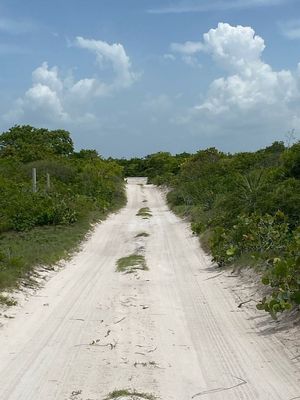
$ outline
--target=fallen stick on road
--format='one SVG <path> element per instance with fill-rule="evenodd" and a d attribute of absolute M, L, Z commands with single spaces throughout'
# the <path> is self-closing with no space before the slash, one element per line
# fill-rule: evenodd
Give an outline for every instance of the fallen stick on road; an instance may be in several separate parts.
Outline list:
<path fill-rule="evenodd" d="M 114 323 L 115 324 L 117 324 L 121 322 L 126 319 L 126 316 L 124 316 L 124 317 Z"/>
<path fill-rule="evenodd" d="M 208 390 L 201 392 L 198 393 L 192 396 L 192 400 L 193 399 L 197 397 L 203 396 L 207 394 L 216 393 L 231 390 L 240 386 L 247 384 L 247 381 L 241 378 L 233 376 L 241 382 L 233 386 L 224 388 L 219 388 Z"/>

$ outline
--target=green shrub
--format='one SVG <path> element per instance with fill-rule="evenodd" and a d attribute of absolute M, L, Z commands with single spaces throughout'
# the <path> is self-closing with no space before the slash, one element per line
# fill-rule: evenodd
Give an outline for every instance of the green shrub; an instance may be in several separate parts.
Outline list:
<path fill-rule="evenodd" d="M 262 280 L 263 283 L 272 287 L 272 293 L 270 296 L 266 297 L 259 303 L 257 307 L 271 313 L 275 317 L 278 312 L 281 312 L 287 309 L 291 309 L 295 305 L 300 305 L 300 230 L 299 228 L 294 231 L 291 239 L 282 253 L 281 257 L 275 257 L 270 264 Z"/>
<path fill-rule="evenodd" d="M 221 227 L 216 227 L 213 231 L 213 235 L 211 241 L 211 247 L 214 260 L 221 265 L 228 264 L 233 264 L 243 254 L 249 254 L 258 260 L 263 260 L 274 257 L 282 253 L 286 247 L 290 237 L 289 226 L 285 221 L 285 217 L 282 212 L 278 212 L 273 216 L 267 214 L 263 216 L 255 213 L 248 216 L 242 215 L 237 217 L 237 223 L 229 229 L 225 229 Z"/>

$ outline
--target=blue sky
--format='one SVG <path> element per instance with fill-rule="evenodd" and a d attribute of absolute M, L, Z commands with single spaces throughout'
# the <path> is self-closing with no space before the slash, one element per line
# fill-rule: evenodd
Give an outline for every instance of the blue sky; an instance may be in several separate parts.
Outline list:
<path fill-rule="evenodd" d="M 174 152 L 193 151 L 212 146 L 231 152 L 256 149 L 270 144 L 275 140 L 283 140 L 290 130 L 300 131 L 300 0 L 171 0 L 167 1 L 125 0 L 0 0 L 0 108 L 0 130 L 4 131 L 14 124 L 30 124 L 54 129 L 61 128 L 70 130 L 77 148 L 96 148 L 103 156 L 141 156 L 161 150 Z"/>

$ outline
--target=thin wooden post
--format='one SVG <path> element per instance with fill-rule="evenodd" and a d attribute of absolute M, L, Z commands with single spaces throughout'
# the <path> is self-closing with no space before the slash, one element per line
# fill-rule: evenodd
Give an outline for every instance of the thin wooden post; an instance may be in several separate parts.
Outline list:
<path fill-rule="evenodd" d="M 36 193 L 37 191 L 37 177 L 36 168 L 32 168 L 32 189 L 33 193 Z"/>

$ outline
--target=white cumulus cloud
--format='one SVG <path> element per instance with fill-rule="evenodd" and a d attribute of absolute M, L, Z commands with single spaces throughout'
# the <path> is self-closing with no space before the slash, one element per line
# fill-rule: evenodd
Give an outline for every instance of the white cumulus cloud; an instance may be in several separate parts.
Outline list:
<path fill-rule="evenodd" d="M 172 43 L 170 47 L 171 51 L 186 55 L 193 55 L 203 50 L 203 44 L 200 42 L 196 42 L 188 41 L 184 43 Z"/>
<path fill-rule="evenodd" d="M 246 27 L 240 26 L 234 27 L 226 23 L 219 23 L 217 29 L 212 29 L 203 35 L 203 41 L 196 42 L 188 41 L 184 43 L 172 43 L 170 47 L 171 51 L 178 53 L 184 56 L 194 56 L 199 53 L 204 52 L 211 54 L 216 61 L 224 67 L 231 69 L 242 70 L 248 67 L 252 63 L 257 61 L 260 57 L 265 48 L 264 40 L 259 36 L 255 35 L 254 30 L 250 27 Z"/>
<path fill-rule="evenodd" d="M 221 65 L 241 71 L 260 60 L 261 55 L 265 48 L 264 40 L 259 36 L 255 34 L 254 30 L 250 27 L 238 26 L 234 27 L 226 23 L 219 23 L 217 29 L 212 29 L 203 35 L 203 48 L 215 58 Z"/>
<path fill-rule="evenodd" d="M 113 84 L 114 87 L 127 87 L 131 85 L 136 79 L 136 74 L 132 72 L 130 59 L 126 53 L 124 48 L 122 44 L 116 43 L 111 45 L 103 41 L 90 39 L 85 39 L 81 37 L 76 37 L 75 45 L 83 49 L 86 49 L 90 51 L 95 54 L 98 62 L 101 67 L 107 62 L 111 64 L 113 69 L 115 73 L 115 80 Z"/>
<path fill-rule="evenodd" d="M 173 43 L 170 45 L 170 49 L 171 53 L 178 54 L 179 54 L 184 62 L 189 65 L 194 67 L 196 66 L 200 66 L 197 59 L 197 53 L 204 51 L 204 47 L 202 42 L 196 42 L 188 41 L 184 43 Z M 174 59 L 176 58 L 173 54 Z"/>
<path fill-rule="evenodd" d="M 61 80 L 58 75 L 59 75 L 58 67 L 55 66 L 49 69 L 48 64 L 47 62 L 43 62 L 41 66 L 35 69 L 32 74 L 32 80 L 34 85 L 42 84 L 43 85 L 47 86 L 51 89 L 56 92 L 61 92 L 63 88 L 63 84 Z"/>
<path fill-rule="evenodd" d="M 4 117 L 5 121 L 14 123 L 22 121 L 36 121 L 44 123 L 53 122 L 53 123 L 90 120 L 94 120 L 93 114 L 89 109 L 97 99 L 108 95 L 112 96 L 118 91 L 130 87 L 137 78 L 132 69 L 130 60 L 124 48 L 121 44 L 109 44 L 103 41 L 88 39 L 77 37 L 75 43 L 76 47 L 90 51 L 95 55 L 99 68 L 105 65 L 112 70 L 112 77 L 111 81 L 106 81 L 101 78 L 101 68 L 95 73 L 95 77 L 91 78 L 87 77 L 76 81 L 72 75 L 64 77 L 57 66 L 49 67 L 48 63 L 44 62 L 32 72 L 32 86 L 27 90 L 23 96 L 16 100 L 14 104 Z"/>
<path fill-rule="evenodd" d="M 219 23 L 217 28 L 210 30 L 203 35 L 203 40 L 199 42 L 198 50 L 193 53 L 208 53 L 216 63 L 224 69 L 226 75 L 211 82 L 208 92 L 202 102 L 194 106 L 187 115 L 178 119 L 182 123 L 189 123 L 193 121 L 207 128 L 208 132 L 219 134 L 223 130 L 236 128 L 242 126 L 255 126 L 257 133 L 265 129 L 269 130 L 272 125 L 276 129 L 288 129 L 294 121 L 300 120 L 300 72 L 287 70 L 274 71 L 271 66 L 263 61 L 262 56 L 265 46 L 264 40 L 256 34 L 251 27 L 234 26 L 224 23 Z"/>
<path fill-rule="evenodd" d="M 37 83 L 31 88 L 26 92 L 23 101 L 23 108 L 26 110 L 30 109 L 32 111 L 42 112 L 46 114 L 51 118 L 55 118 L 63 119 L 67 118 L 67 115 L 63 108 L 61 101 L 57 92 L 49 87 L 40 83 Z"/>

